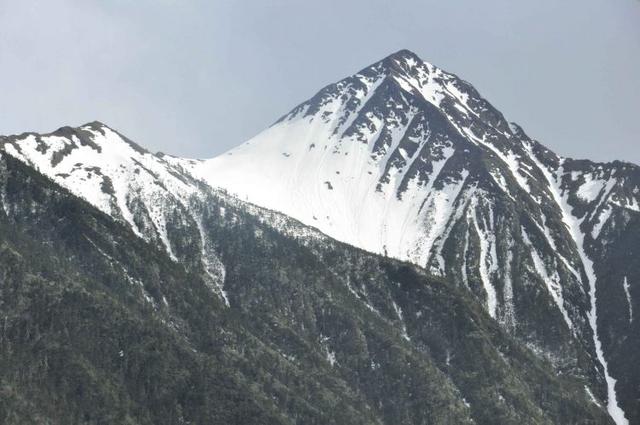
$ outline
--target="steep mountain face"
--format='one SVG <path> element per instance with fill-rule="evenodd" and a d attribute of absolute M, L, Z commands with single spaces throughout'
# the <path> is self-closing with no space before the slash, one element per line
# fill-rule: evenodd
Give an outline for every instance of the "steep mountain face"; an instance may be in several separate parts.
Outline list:
<path fill-rule="evenodd" d="M 111 217 L 126 224 L 138 237 L 163 247 L 172 260 L 186 264 L 191 270 L 203 263 L 209 285 L 225 299 L 222 287 L 223 269 L 202 230 L 203 226 L 199 212 L 204 198 L 209 189 L 207 185 L 185 173 L 181 165 L 198 162 L 194 160 L 183 160 L 160 154 L 152 154 L 103 124 L 95 122 L 78 128 L 64 127 L 50 134 L 42 135 L 30 133 L 0 139 L 7 154 L 18 159 L 32 167 Z M 194 228 L 198 235 L 201 246 L 192 244 Z"/>
<path fill-rule="evenodd" d="M 251 335 L 234 346 L 238 351 L 254 337 L 291 360 L 307 359 L 292 373 L 283 365 L 276 376 L 285 386 L 306 367 L 324 375 L 326 368 L 316 369 L 317 353 L 340 369 L 341 381 L 321 384 L 346 391 L 310 404 L 305 412 L 317 421 L 342 423 L 346 419 L 312 416 L 336 399 L 349 400 L 349 423 L 412 423 L 464 423 L 472 418 L 477 423 L 607 423 L 597 412 L 605 408 L 617 424 L 640 422 L 640 334 L 633 310 L 639 311 L 640 172 L 635 165 L 618 162 L 603 164 L 561 158 L 532 139 L 488 103 L 468 83 L 425 62 L 404 50 L 322 90 L 254 139 L 219 157 L 204 162 L 151 153 L 98 122 L 45 135 L 30 134 L 0 138 L 2 159 L 16 167 L 16 159 L 92 205 L 150 247 L 156 247 L 188 278 L 207 288 L 209 297 L 220 301 L 215 314 L 240 316 L 237 327 Z M 6 202 L 6 191 L 2 198 L 8 229 L 29 205 Z M 168 308 L 159 292 L 142 292 L 140 300 L 150 303 L 155 314 Z M 451 385 L 444 400 L 433 399 L 426 381 Z M 287 410 L 288 394 L 264 411 L 300 415 L 301 410 Z M 572 383 L 546 390 L 548 369 Z M 415 264 L 417 269 L 336 243 L 324 235 L 373 253 Z M 556 401 L 565 390 L 574 408 L 558 413 Z M 537 358 L 503 349 L 505 340 L 534 352 Z M 300 390 L 308 404 L 315 378 L 309 378 Z M 117 253 L 116 245 L 87 248 L 88 252 Z M 194 300 L 181 295 L 166 303 L 187 305 Z M 417 364 L 426 373 L 408 383 L 401 377 L 414 376 Z M 155 272 L 136 279 L 149 285 L 158 278 Z M 440 294 L 424 281 L 442 283 L 447 290 Z M 228 366 L 270 357 L 255 348 L 254 358 Z M 495 353 L 514 369 L 503 372 Z M 275 372 L 242 371 L 262 378 Z M 465 310 L 451 309 L 460 296 Z M 85 270 L 86 280 L 97 279 L 93 270 Z M 427 415 L 452 410 L 453 417 Z M 491 382 L 492 390 L 479 387 L 482 381 Z M 37 235 L 37 223 L 26 234 Z M 585 408 L 579 400 L 593 397 Z M 206 335 L 212 345 L 219 337 Z M 501 326 L 494 330 L 490 316 Z M 85 258 L 82 250 L 72 255 Z"/>
<path fill-rule="evenodd" d="M 335 238 L 364 249 L 417 264 L 468 289 L 485 304 L 487 311 L 507 330 L 563 371 L 584 366 L 581 359 L 586 358 L 606 381 L 608 409 L 619 424 L 640 421 L 638 355 L 639 333 L 632 311 L 639 309 L 637 297 L 640 200 L 640 172 L 637 166 L 620 162 L 605 164 L 561 158 L 527 136 L 517 125 L 510 123 L 468 83 L 419 59 L 409 51 L 401 51 L 335 84 L 329 85 L 255 138 L 221 156 L 190 166 L 193 174 L 248 201 L 287 214 Z"/>
<path fill-rule="evenodd" d="M 422 269 L 338 243 L 284 216 L 246 204 L 221 193 L 205 190 L 191 199 L 192 214 L 202 218 L 203 227 L 186 220 L 179 233 L 195 247 L 192 260 L 172 260 L 179 253 L 171 241 L 177 230 L 167 225 L 168 248 L 163 238 L 141 238 L 133 228 L 144 208 L 136 209 L 132 223 L 122 216 L 106 214 L 5 152 L 0 153 L 0 341 L 0 415 L 3 423 L 101 424 L 106 423 L 147 424 L 206 423 L 464 424 L 606 424 L 611 423 L 592 382 L 573 374 L 557 376 L 549 362 L 542 360 L 505 333 L 467 292 L 427 274 Z M 211 284 L 206 262 L 196 260 L 205 244 L 224 270 L 224 295 Z M 106 128 L 90 137 L 97 145 Z M 128 204 L 136 203 L 134 193 L 126 197 Z"/>

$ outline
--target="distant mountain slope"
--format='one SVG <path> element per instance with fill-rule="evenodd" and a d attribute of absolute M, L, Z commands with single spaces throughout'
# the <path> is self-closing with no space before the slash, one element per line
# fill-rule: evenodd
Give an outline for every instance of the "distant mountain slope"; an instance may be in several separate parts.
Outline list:
<path fill-rule="evenodd" d="M 117 423 L 140 424 L 212 423 L 452 424 L 555 424 L 610 423 L 601 403 L 588 392 L 592 383 L 575 376 L 556 376 L 550 364 L 540 360 L 505 334 L 472 298 L 444 281 L 427 275 L 421 269 L 334 242 L 291 220 L 212 192 L 203 201 L 204 234 L 216 243 L 213 251 L 225 269 L 225 288 L 230 306 L 207 284 L 205 268 L 171 260 L 162 243 L 140 239 L 122 219 L 113 219 L 3 152 L 0 156 L 0 310 L 2 317 L 0 356 L 0 416 L 5 424 L 48 423 Z M 184 229 L 194 245 L 201 246 L 199 229 Z"/>

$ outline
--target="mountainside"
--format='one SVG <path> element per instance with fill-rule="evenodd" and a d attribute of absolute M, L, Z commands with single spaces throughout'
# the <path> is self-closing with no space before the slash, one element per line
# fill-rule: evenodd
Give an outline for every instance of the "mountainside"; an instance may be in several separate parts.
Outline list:
<path fill-rule="evenodd" d="M 619 423 L 626 423 L 615 393 L 631 419 L 640 421 L 638 367 L 638 329 L 631 312 L 638 309 L 636 282 L 640 279 L 636 251 L 639 247 L 640 171 L 636 165 L 619 162 L 604 164 L 562 158 L 530 138 L 517 125 L 510 123 L 466 82 L 423 61 L 409 51 L 400 51 L 348 78 L 328 86 L 253 139 L 219 157 L 193 165 L 193 173 L 243 199 L 285 213 L 337 239 L 364 249 L 415 263 L 472 291 L 504 328 L 562 368 L 575 366 L 576 351 L 586 350 L 607 381 L 609 410 Z"/>
<path fill-rule="evenodd" d="M 133 278 L 144 288 L 136 300 L 152 306 L 142 323 L 172 323 L 164 314 L 190 327 L 234 319 L 233 350 L 240 352 L 254 338 L 282 355 L 289 366 L 260 365 L 241 369 L 233 386 L 256 401 L 255 410 L 276 423 L 466 423 L 608 423 L 601 413 L 606 409 L 617 425 L 640 422 L 640 330 L 634 317 L 640 276 L 640 171 L 636 165 L 619 162 L 604 164 L 560 158 L 510 123 L 468 83 L 419 59 L 411 52 L 401 51 L 319 92 L 255 138 L 217 158 L 201 161 L 150 153 L 99 122 L 42 135 L 31 133 L 0 138 L 0 154 L 6 170 L 35 170 L 53 180 L 40 179 L 33 186 L 63 194 L 63 188 L 98 209 L 91 214 L 123 231 L 134 260 L 151 247 L 158 252 L 145 276 Z M 130 271 L 130 259 L 115 256 L 121 243 L 106 229 L 106 246 L 69 241 L 70 252 L 43 252 L 65 266 L 100 288 L 89 300 L 102 306 L 103 277 L 84 263 L 100 253 Z M 49 205 L 46 197 L 37 199 L 39 207 L 9 199 L 7 185 L 1 195 L 6 227 L 33 246 L 55 246 L 65 239 L 62 229 L 48 240 L 37 233 Z M 284 388 L 279 400 L 269 402 L 271 387 L 247 390 L 247 384 L 275 374 Z M 174 299 L 157 289 L 158 272 L 167 262 L 180 271 L 171 280 Z M 230 362 L 216 358 L 222 368 L 232 370 L 270 356 L 256 347 L 253 356 Z M 335 399 L 346 400 L 350 417 L 320 416 Z M 195 313 L 168 311 L 175 304 L 205 303 Z M 228 344 L 226 337 L 209 333 L 197 337 L 208 344 Z M 24 214 L 42 214 L 23 229 L 13 229 Z M 317 381 L 335 365 L 340 369 L 338 381 Z M 172 344 L 180 346 L 183 330 L 169 326 Z M 132 282 L 127 272 L 118 272 L 113 281 Z M 26 274 L 43 274 L 28 262 L 23 267 Z M 26 258 L 29 254 L 5 242 L 16 255 Z M 329 386 L 332 396 L 310 390 Z M 110 296 L 122 303 L 122 292 Z M 78 232 L 76 222 L 65 231 Z M 201 287 L 209 294 L 202 302 Z"/>
<path fill-rule="evenodd" d="M 597 395 L 596 383 L 576 375 L 556 376 L 552 366 L 509 337 L 468 294 L 414 266 L 372 254 L 333 241 L 288 218 L 210 191 L 202 195 L 203 228 L 185 226 L 180 231 L 199 248 L 201 230 L 212 243 L 210 253 L 223 265 L 225 298 L 210 283 L 205 263 L 172 260 L 164 242 L 140 238 L 123 218 L 112 218 L 4 152 L 0 156 L 0 310 L 3 316 L 0 351 L 0 415 L 3 423 L 101 424 L 106 423 L 148 424 L 205 423 L 466 424 L 606 424 L 611 423 Z"/>

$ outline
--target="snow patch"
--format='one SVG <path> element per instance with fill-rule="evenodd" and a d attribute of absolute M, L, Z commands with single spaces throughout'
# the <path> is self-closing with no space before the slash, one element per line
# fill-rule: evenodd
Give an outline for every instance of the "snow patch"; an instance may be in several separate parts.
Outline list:
<path fill-rule="evenodd" d="M 628 305 L 629 324 L 630 323 L 631 324 L 633 320 L 633 310 L 632 299 L 630 293 L 630 286 L 628 282 L 627 278 L 625 275 L 623 282 L 623 287 Z"/>
<path fill-rule="evenodd" d="M 612 211 L 612 207 L 607 206 L 602 209 L 597 218 L 597 223 L 593 227 L 591 233 L 593 239 L 597 239 L 603 227 L 610 218 Z"/>
<path fill-rule="evenodd" d="M 496 318 L 497 302 L 497 296 L 495 288 L 491 282 L 491 274 L 496 271 L 498 266 L 495 251 L 495 236 L 487 228 L 484 233 L 479 227 L 475 212 L 477 207 L 477 202 L 474 197 L 474 201 L 472 205 L 470 217 L 477 235 L 480 241 L 480 248 L 479 271 L 480 275 L 487 297 L 487 308 L 489 313 L 492 318 Z"/>
<path fill-rule="evenodd" d="M 596 179 L 595 180 L 591 174 L 581 174 L 584 176 L 585 182 L 580 186 L 576 192 L 576 195 L 582 200 L 586 202 L 591 202 L 595 201 L 602 190 L 605 186 L 607 182 L 604 180 Z"/>
<path fill-rule="evenodd" d="M 410 337 L 408 335 L 407 331 L 406 324 L 403 317 L 403 313 L 401 309 L 397 304 L 396 302 L 392 300 L 392 305 L 401 324 L 402 330 L 402 336 L 406 341 L 410 341 Z"/>
<path fill-rule="evenodd" d="M 591 402 L 599 407 L 603 408 L 602 407 L 601 405 L 595 397 L 589 387 L 585 385 L 585 391 L 587 394 Z"/>
<path fill-rule="evenodd" d="M 541 277 L 560 312 L 561 312 L 565 322 L 570 330 L 574 332 L 575 328 L 564 305 L 564 302 L 562 288 L 557 270 L 554 270 L 553 275 L 549 275 L 545 263 L 531 242 L 524 228 L 522 228 L 521 231 L 524 242 L 529 247 L 532 260 L 537 274 Z"/>
<path fill-rule="evenodd" d="M 605 358 L 598 332 L 597 319 L 597 297 L 596 286 L 597 280 L 592 261 L 586 253 L 584 246 L 584 232 L 579 228 L 584 219 L 579 219 L 572 214 L 573 209 L 569 204 L 563 193 L 560 176 L 564 174 L 563 161 L 560 166 L 556 177 L 542 164 L 532 152 L 531 145 L 527 143 L 525 147 L 529 152 L 531 158 L 547 180 L 549 190 L 555 202 L 560 208 L 563 220 L 576 245 L 589 285 L 589 295 L 591 306 L 588 316 L 589 323 L 593 333 L 596 356 L 603 369 L 605 380 L 607 384 L 607 393 L 608 397 L 607 410 L 617 425 L 629 425 L 624 412 L 618 405 L 615 387 L 616 381 L 609 373 L 607 362 Z"/>

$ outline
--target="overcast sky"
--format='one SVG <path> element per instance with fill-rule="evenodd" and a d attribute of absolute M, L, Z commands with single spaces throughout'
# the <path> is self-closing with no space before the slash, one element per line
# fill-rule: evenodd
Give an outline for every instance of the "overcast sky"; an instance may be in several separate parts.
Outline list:
<path fill-rule="evenodd" d="M 428 61 L 468 80 L 510 120 L 520 123 L 529 134 L 562 155 L 601 160 L 623 159 L 640 164 L 640 0 L 538 0 L 525 2 L 509 0 L 394 0 L 312 1 L 290 0 L 101 0 L 0 0 L 0 134 L 53 130 L 64 125 L 77 125 L 100 119 L 151 150 L 192 157 L 212 157 L 248 139 L 327 84 L 343 78 L 397 50 L 407 47 Z"/>

